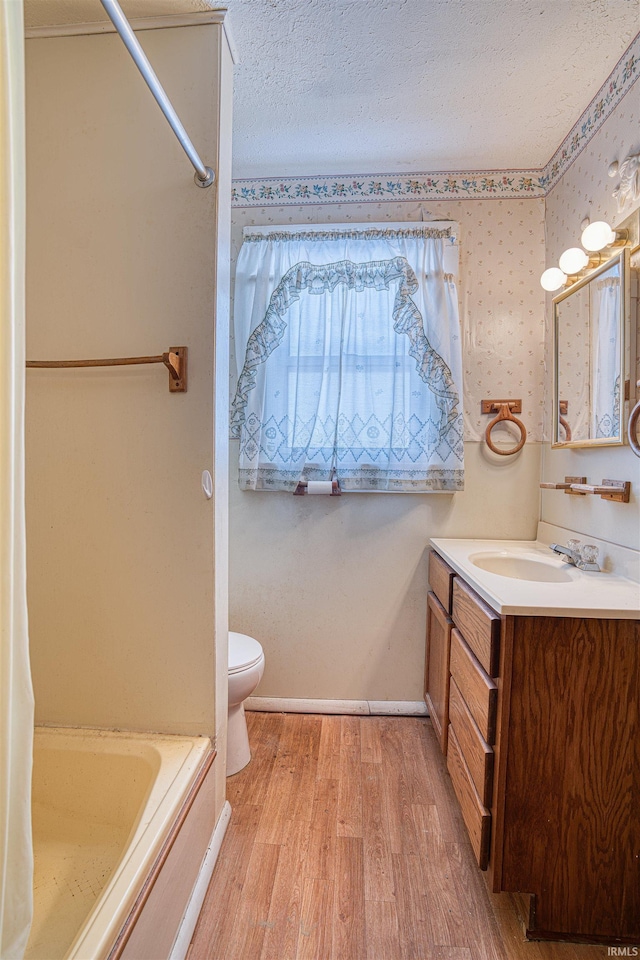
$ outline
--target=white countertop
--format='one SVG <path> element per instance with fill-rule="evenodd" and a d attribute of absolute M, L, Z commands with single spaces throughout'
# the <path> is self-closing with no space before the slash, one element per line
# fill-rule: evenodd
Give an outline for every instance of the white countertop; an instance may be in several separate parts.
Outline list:
<path fill-rule="evenodd" d="M 539 541 L 519 541 L 435 538 L 429 543 L 457 573 L 462 576 L 483 599 L 499 613 L 509 615 L 524 615 L 626 619 L 640 619 L 640 583 L 611 572 L 590 572 L 582 571 L 556 557 L 546 544 Z M 497 553 L 552 565 L 567 576 L 566 582 L 550 582 L 508 577 L 479 568 L 469 558 L 482 553 L 489 554 Z"/>

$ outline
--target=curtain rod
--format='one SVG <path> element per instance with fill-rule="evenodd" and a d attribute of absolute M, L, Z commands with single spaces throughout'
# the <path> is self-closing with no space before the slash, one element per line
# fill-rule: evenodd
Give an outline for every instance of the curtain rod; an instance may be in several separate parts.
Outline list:
<path fill-rule="evenodd" d="M 204 164 L 194 146 L 132 29 L 117 0 L 100 0 L 106 12 L 124 43 L 167 120 L 195 170 L 194 180 L 199 187 L 209 187 L 214 181 L 215 175 L 212 169 Z"/>

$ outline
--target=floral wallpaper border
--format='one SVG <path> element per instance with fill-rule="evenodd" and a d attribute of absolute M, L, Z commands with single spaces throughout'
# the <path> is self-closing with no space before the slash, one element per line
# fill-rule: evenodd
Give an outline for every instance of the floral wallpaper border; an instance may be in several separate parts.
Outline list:
<path fill-rule="evenodd" d="M 640 76 L 640 32 L 632 42 L 608 78 L 544 168 L 531 170 L 500 170 L 366 175 L 235 179 L 232 188 L 232 206 L 241 207 L 293 205 L 351 201 L 378 202 L 388 200 L 420 200 L 486 198 L 512 199 L 544 197 L 566 171 Z"/>
<path fill-rule="evenodd" d="M 540 182 L 547 194 L 563 175 L 579 153 L 583 150 L 640 76 L 640 33 L 638 33 L 608 78 L 549 161 L 541 173 Z"/>

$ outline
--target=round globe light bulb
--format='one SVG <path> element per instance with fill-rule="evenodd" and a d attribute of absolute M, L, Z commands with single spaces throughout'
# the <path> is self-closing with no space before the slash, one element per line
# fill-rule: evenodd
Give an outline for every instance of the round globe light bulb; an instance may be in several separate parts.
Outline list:
<path fill-rule="evenodd" d="M 615 242 L 617 236 L 608 223 L 601 221 L 597 221 L 590 224 L 586 227 L 581 236 L 581 244 L 587 251 L 596 252 L 601 250 Z"/>
<path fill-rule="evenodd" d="M 566 275 L 577 275 L 582 269 L 588 265 L 589 259 L 586 253 L 581 248 L 575 247 L 566 250 L 559 259 L 559 267 Z"/>
<path fill-rule="evenodd" d="M 553 267 L 544 271 L 540 279 L 540 282 L 543 289 L 549 292 L 553 292 L 559 289 L 565 284 L 567 277 L 563 271 L 557 267 Z"/>

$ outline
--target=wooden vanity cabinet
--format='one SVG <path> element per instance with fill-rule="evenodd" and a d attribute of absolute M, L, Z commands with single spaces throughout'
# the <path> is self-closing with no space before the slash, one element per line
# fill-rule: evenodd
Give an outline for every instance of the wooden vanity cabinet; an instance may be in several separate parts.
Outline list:
<path fill-rule="evenodd" d="M 487 869 L 492 891 L 518 893 L 530 902 L 526 933 L 533 939 L 579 940 L 609 944 L 640 943 L 640 621 L 563 617 L 499 616 L 456 574 L 451 587 L 448 700 L 439 708 L 439 723 L 448 717 L 447 764 L 476 859 Z"/>
<path fill-rule="evenodd" d="M 453 602 L 453 585 L 455 574 L 452 568 L 437 554 L 432 552 L 429 556 L 429 581 L 431 588 L 427 600 L 427 620 L 424 688 L 424 699 L 435 731 L 443 753 L 447 754 L 447 747 L 449 716 L 449 668 L 452 621 L 450 616 Z"/>
<path fill-rule="evenodd" d="M 449 718 L 449 668 L 452 621 L 434 594 L 429 592 L 427 604 L 427 641 L 425 665 L 424 698 L 442 751 L 446 756 Z"/>

